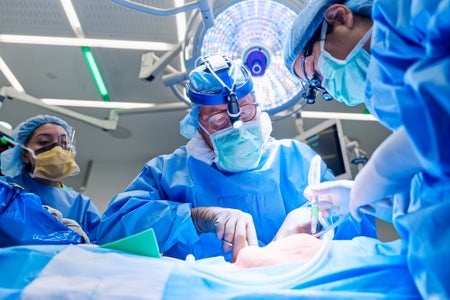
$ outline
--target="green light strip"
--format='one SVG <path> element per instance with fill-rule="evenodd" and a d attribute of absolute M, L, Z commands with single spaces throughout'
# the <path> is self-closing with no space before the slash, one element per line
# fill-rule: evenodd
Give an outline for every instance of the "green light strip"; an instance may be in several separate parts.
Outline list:
<path fill-rule="evenodd" d="M 95 83 L 101 96 L 104 101 L 110 102 L 110 100 L 109 95 L 103 80 L 99 69 L 95 61 L 94 57 L 90 48 L 85 46 L 82 46 L 82 51 L 94 80 Z"/>

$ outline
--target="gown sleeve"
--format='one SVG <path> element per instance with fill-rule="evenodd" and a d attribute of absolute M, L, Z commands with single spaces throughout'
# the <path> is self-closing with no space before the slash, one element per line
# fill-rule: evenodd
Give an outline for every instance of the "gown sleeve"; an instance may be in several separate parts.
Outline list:
<path fill-rule="evenodd" d="M 114 196 L 103 216 L 99 227 L 97 243 L 103 244 L 137 233 L 149 228 L 154 228 L 160 251 L 164 253 L 178 243 L 188 245 L 195 243 L 198 239 L 198 235 L 191 217 L 191 204 L 183 202 L 182 197 L 176 201 L 168 196 L 166 192 L 168 184 L 174 181 L 166 178 L 169 173 L 172 180 L 176 173 L 173 168 L 184 161 L 180 156 L 173 155 L 157 157 L 147 163 L 141 172 L 122 193 Z"/>

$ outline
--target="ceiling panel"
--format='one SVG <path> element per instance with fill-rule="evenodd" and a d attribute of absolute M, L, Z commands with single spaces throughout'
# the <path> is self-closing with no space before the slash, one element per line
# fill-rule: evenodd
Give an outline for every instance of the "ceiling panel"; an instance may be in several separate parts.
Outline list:
<path fill-rule="evenodd" d="M 2 0 L 0 3 L 0 29 L 2 34 L 40 35 L 58 36 L 67 37 L 75 37 L 70 25 L 65 15 L 61 4 L 59 1 L 51 0 L 39 0 L 35 1 L 19 0 Z"/>
<path fill-rule="evenodd" d="M 99 38 L 112 39 L 159 41 L 173 43 L 177 43 L 177 32 L 175 16 L 160 16 L 152 15 L 127 8 L 108 0 L 99 1 L 85 0 L 72 1 L 79 17 L 80 22 L 83 26 L 86 37 L 91 38 Z M 173 7 L 173 1 L 167 1 L 162 0 L 158 1 L 136 1 L 144 4 L 148 4 L 163 9 Z"/>

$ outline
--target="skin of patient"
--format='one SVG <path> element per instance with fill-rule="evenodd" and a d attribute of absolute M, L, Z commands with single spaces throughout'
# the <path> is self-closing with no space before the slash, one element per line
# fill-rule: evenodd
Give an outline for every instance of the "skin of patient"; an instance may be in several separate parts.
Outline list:
<path fill-rule="evenodd" d="M 300 233 L 276 240 L 264 247 L 250 246 L 241 249 L 234 264 L 238 268 L 246 268 L 268 266 L 298 262 L 303 262 L 312 258 L 319 250 L 323 242 L 323 241 L 308 234 Z"/>

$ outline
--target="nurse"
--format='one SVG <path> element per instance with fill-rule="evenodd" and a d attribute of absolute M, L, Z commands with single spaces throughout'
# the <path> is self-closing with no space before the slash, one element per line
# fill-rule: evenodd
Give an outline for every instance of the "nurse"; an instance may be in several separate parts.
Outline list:
<path fill-rule="evenodd" d="M 448 18 L 450 11 L 450 1 L 380 0 L 350 0 L 342 2 L 333 0 L 315 0 L 305 7 L 294 22 L 285 45 L 285 64 L 291 72 L 307 82 L 313 77 L 319 77 L 323 88 L 338 101 L 351 105 L 364 102 L 371 113 L 386 127 L 393 130 L 393 134 L 382 143 L 365 166 L 353 181 L 338 181 L 310 187 L 304 192 L 306 196 L 318 195 L 322 200 L 322 211 L 327 215 L 344 215 L 350 212 L 357 220 L 363 210 L 383 219 L 392 221 L 399 234 L 408 244 L 408 267 L 423 298 L 450 298 L 450 270 L 442 267 L 442 262 L 450 260 L 447 242 L 450 238 L 450 157 L 449 153 L 450 111 L 449 95 L 450 91 L 450 48 L 448 40 L 450 29 Z"/>
<path fill-rule="evenodd" d="M 273 240 L 298 233 L 310 233 L 310 209 L 301 207 L 308 201 L 302 194 L 307 182 L 310 161 L 317 154 L 305 144 L 294 140 L 276 140 L 270 136 L 272 128 L 270 118 L 265 112 L 261 112 L 253 90 L 253 83 L 249 71 L 222 55 L 213 55 L 200 58 L 197 67 L 190 73 L 187 94 L 192 103 L 192 109 L 181 123 L 181 133 L 190 141 L 170 154 L 158 156 L 146 163 L 141 172 L 124 191 L 114 197 L 103 216 L 99 231 L 99 243 L 108 242 L 154 227 L 161 252 L 168 256 L 184 259 L 189 254 L 193 254 L 197 259 L 215 256 L 223 256 L 229 261 L 234 261 L 241 248 L 248 246 L 265 246 Z M 348 240 L 357 235 L 375 236 L 374 219 L 363 216 L 364 221 L 360 223 L 351 220 L 338 227 L 335 237 Z M 334 176 L 321 160 L 322 167 L 320 177 L 322 181 L 335 180 Z"/>
<path fill-rule="evenodd" d="M 43 208 L 66 226 L 80 235 L 82 240 L 70 239 L 66 241 L 71 243 L 82 242 L 96 242 L 97 228 L 100 221 L 100 213 L 90 198 L 65 185 L 62 181 L 67 177 L 76 175 L 79 171 L 79 167 L 75 161 L 76 150 L 73 144 L 73 130 L 65 121 L 57 117 L 48 115 L 38 115 L 28 119 L 17 126 L 12 133 L 13 142 L 16 146 L 1 153 L 1 171 L 3 175 L 0 179 L 3 184 L 1 189 L 4 193 L 10 188 L 9 184 L 13 184 L 23 193 L 31 193 L 39 197 L 30 197 L 28 206 L 25 200 L 23 211 L 17 213 L 18 215 L 23 214 L 24 219 L 29 218 L 41 226 L 27 229 L 27 224 L 20 224 L 26 227 L 21 232 L 30 231 L 36 236 L 42 235 L 41 239 L 35 239 L 36 243 L 59 243 L 64 242 L 66 233 L 48 232 L 48 228 L 55 225 L 52 220 L 48 220 L 47 215 L 42 212 Z M 10 238 L 17 244 L 24 242 L 20 236 L 16 235 Z M 12 246 L 1 239 L 0 246 Z M 7 205 L 3 203 L 6 199 L 2 198 L 2 207 Z M 16 227 L 16 232 L 20 232 Z"/>

